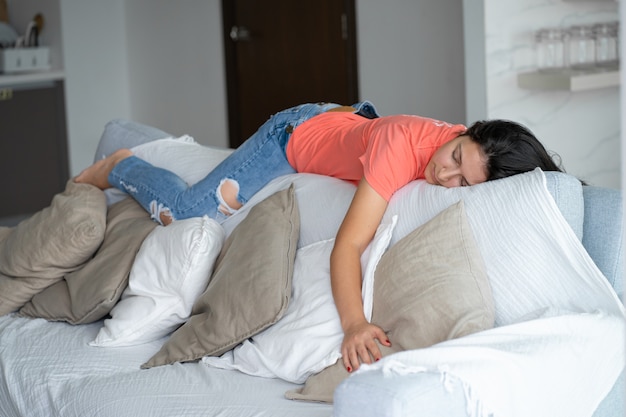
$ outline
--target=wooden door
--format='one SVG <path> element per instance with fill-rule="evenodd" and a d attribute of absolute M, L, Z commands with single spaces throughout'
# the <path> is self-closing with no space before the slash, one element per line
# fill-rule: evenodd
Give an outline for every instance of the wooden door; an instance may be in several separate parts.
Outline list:
<path fill-rule="evenodd" d="M 309 102 L 336 102 L 342 104 L 351 104 L 358 101 L 358 86 L 356 56 L 356 36 L 354 0 L 327 0 L 305 1 L 283 0 L 222 0 L 227 85 L 230 146 L 235 148 L 248 138 L 273 113 L 298 104 Z"/>

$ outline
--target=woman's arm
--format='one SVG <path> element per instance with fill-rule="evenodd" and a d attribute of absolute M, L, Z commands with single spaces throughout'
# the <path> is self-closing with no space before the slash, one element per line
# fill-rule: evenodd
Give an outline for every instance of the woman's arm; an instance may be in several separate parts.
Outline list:
<path fill-rule="evenodd" d="M 383 198 L 368 184 L 366 180 L 362 178 L 346 215 L 339 229 L 331 256 L 331 282 L 333 294 L 344 332 L 344 340 L 342 346 L 342 352 L 344 365 L 349 372 L 358 369 L 360 362 L 371 363 L 371 356 L 377 361 L 381 356 L 380 351 L 374 340 L 378 339 L 383 345 L 391 346 L 383 330 L 367 321 L 364 315 L 361 295 L 362 277 L 360 259 L 361 255 L 373 238 L 387 207 L 387 201 Z"/>

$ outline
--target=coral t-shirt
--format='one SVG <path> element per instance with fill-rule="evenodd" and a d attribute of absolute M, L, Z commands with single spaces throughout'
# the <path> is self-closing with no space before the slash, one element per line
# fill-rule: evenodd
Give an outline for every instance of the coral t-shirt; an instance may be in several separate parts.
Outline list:
<path fill-rule="evenodd" d="M 297 172 L 322 174 L 357 183 L 364 177 L 370 185 L 388 202 L 394 192 L 411 181 L 424 178 L 425 167 L 436 150 L 443 144 L 458 136 L 467 129 L 464 125 L 455 125 L 434 119 L 412 115 L 396 115 L 370 119 L 348 112 L 327 112 L 314 117 L 297 127 L 292 134 L 287 146 L 287 159 Z"/>

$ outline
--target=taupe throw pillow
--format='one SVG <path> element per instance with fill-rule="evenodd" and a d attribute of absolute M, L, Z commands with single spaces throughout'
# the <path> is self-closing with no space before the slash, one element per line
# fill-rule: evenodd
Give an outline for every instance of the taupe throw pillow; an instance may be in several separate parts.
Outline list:
<path fill-rule="evenodd" d="M 298 400 L 316 402 L 323 402 L 332 403 L 334 391 L 340 382 L 350 376 L 343 363 L 343 359 L 340 358 L 332 365 L 320 372 L 309 377 L 303 387 L 288 391 L 285 394 L 286 398 L 294 400 Z M 382 345 L 376 341 L 383 357 L 401 350 L 395 346 L 389 347 Z"/>
<path fill-rule="evenodd" d="M 495 311 L 491 289 L 482 258 L 474 239 L 466 217 L 463 202 L 459 201 L 428 222 L 406 236 L 385 253 L 378 264 L 375 273 L 372 322 L 382 327 L 392 343 L 392 350 L 382 350 L 383 356 L 396 351 L 423 348 L 447 340 L 494 327 Z M 309 378 L 304 387 L 286 394 L 287 398 L 303 400 L 332 402 L 333 391 L 339 383 L 348 376 L 340 359 L 336 364 Z"/>
<path fill-rule="evenodd" d="M 293 185 L 287 190 L 279 191 L 253 207 L 245 218 L 228 237 L 216 262 L 213 274 L 206 290 L 194 305 L 190 319 L 171 336 L 158 353 L 141 367 L 145 368 L 178 362 L 192 361 L 208 355 L 218 356 L 279 320 L 286 311 L 291 294 L 291 286 L 296 250 L 299 237 L 299 214 Z"/>
<path fill-rule="evenodd" d="M 372 320 L 386 331 L 392 342 L 404 350 L 426 347 L 445 340 L 456 338 L 494 327 L 495 309 L 490 285 L 481 254 L 476 244 L 461 201 L 445 210 L 434 219 L 401 240 L 382 257 L 375 274 L 374 299 Z"/>
<path fill-rule="evenodd" d="M 11 228 L 0 228 L 0 315 L 5 315 L 20 308 L 36 294 L 62 279 L 63 275 L 79 268 L 90 259 L 103 240 L 106 223 L 106 201 L 104 193 L 95 187 L 85 184 L 78 184 L 70 180 L 66 185 L 64 192 L 55 195 L 50 205 Z"/>
<path fill-rule="evenodd" d="M 73 324 L 81 324 L 93 322 L 107 315 L 119 299 L 128 282 L 128 278 L 137 252 L 146 236 L 156 227 L 156 223 L 151 220 L 149 214 L 132 199 L 128 198 L 109 207 L 106 230 L 102 244 L 93 257 L 81 268 L 65 275 L 63 279 L 37 295 L 19 311 L 22 316 L 39 317 L 54 321 L 66 321 Z"/>

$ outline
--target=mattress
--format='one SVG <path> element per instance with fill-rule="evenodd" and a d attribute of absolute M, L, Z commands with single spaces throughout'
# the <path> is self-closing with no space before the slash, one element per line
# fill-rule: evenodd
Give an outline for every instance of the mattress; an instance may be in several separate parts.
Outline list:
<path fill-rule="evenodd" d="M 283 393 L 298 386 L 281 380 L 249 376 L 239 372 L 212 368 L 200 363 L 175 364 L 141 371 L 140 365 L 149 359 L 163 345 L 163 340 L 131 347 L 117 348 L 101 348 L 88 346 L 102 326 L 102 322 L 76 326 L 60 322 L 48 322 L 42 319 L 29 319 L 8 315 L 0 318 L 0 417 L 25 417 L 78 416 L 82 417 L 161 416 L 218 416 L 222 417 L 263 416 L 273 417 L 288 416 L 316 417 L 332 415 L 332 406 L 327 404 L 299 402 L 286 399 Z"/>

